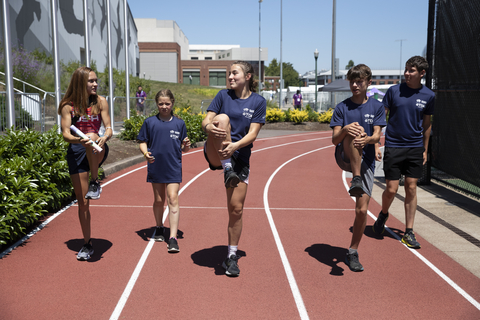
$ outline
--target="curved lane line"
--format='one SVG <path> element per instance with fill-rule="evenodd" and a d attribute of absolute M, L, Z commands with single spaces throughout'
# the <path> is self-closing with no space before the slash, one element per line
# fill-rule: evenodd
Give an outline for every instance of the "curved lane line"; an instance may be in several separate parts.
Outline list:
<path fill-rule="evenodd" d="M 281 258 L 287 277 L 289 283 L 295 300 L 300 317 L 305 320 L 309 318 L 308 313 L 306 309 L 304 304 L 303 299 L 299 290 L 289 262 L 282 243 L 274 222 L 270 209 L 268 199 L 268 193 L 270 185 L 272 181 L 275 176 L 284 166 L 293 161 L 305 155 L 328 148 L 332 147 L 334 145 L 330 146 L 319 148 L 297 156 L 289 160 L 278 167 L 275 171 L 270 177 L 265 187 L 263 196 L 266 214 Z"/>
<path fill-rule="evenodd" d="M 385 225 L 385 229 L 397 240 L 406 248 L 413 254 L 423 262 L 430 268 L 460 294 L 469 302 L 480 311 L 480 303 L 478 302 L 472 297 L 464 290 L 446 275 L 427 259 L 422 255 L 415 250 L 409 249 L 405 244 L 401 243 L 401 238 Z M 348 193 L 349 188 L 346 179 L 346 171 L 342 171 L 342 177 L 343 183 Z M 376 222 L 377 217 L 368 210 L 367 212 L 370 217 Z M 350 198 L 355 201 L 354 197 Z"/>

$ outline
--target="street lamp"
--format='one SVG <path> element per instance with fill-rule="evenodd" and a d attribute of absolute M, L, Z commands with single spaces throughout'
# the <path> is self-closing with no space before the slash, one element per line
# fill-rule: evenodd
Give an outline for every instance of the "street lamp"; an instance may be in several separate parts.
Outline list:
<path fill-rule="evenodd" d="M 314 51 L 315 63 L 315 105 L 314 110 L 317 111 L 317 61 L 319 53 L 317 49 Z"/>
<path fill-rule="evenodd" d="M 402 72 L 402 68 L 403 70 L 402 65 L 402 42 L 408 40 L 406 39 L 398 39 L 400 40 L 395 40 L 395 42 L 400 41 L 400 71 L 399 80 L 399 84 L 401 84 Z"/>
<path fill-rule="evenodd" d="M 259 64 L 258 68 L 259 72 L 259 93 L 261 93 L 262 87 L 261 74 L 262 76 L 261 67 L 261 2 L 263 2 L 263 0 L 259 0 Z"/>

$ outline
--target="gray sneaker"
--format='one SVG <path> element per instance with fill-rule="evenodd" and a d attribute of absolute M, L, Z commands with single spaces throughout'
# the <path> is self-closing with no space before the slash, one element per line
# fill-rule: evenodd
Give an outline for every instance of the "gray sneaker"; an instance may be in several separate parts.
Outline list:
<path fill-rule="evenodd" d="M 178 245 L 178 243 L 176 239 L 172 237 L 168 241 L 167 249 L 168 247 L 168 252 L 173 253 L 178 253 L 180 251 Z"/>
<path fill-rule="evenodd" d="M 362 196 L 365 192 L 363 188 L 361 176 L 354 176 L 351 182 L 351 186 L 349 190 L 349 192 L 350 196 L 355 197 L 362 197 Z"/>
<path fill-rule="evenodd" d="M 226 167 L 224 170 L 224 183 L 226 188 L 233 188 L 237 187 L 240 180 L 237 174 L 233 169 L 233 167 Z"/>
<path fill-rule="evenodd" d="M 95 180 L 90 182 L 87 194 L 86 194 L 85 198 L 88 199 L 96 200 L 100 198 L 100 195 L 102 191 L 102 187 L 101 187 L 99 182 Z"/>
<path fill-rule="evenodd" d="M 85 261 L 90 259 L 94 252 L 93 248 L 91 244 L 91 241 L 87 242 L 89 243 L 84 244 L 80 251 L 78 252 L 77 256 L 77 260 L 81 261 Z"/>
<path fill-rule="evenodd" d="M 416 239 L 416 237 L 413 231 L 410 231 L 403 236 L 401 241 L 410 248 L 417 249 L 418 249 L 421 247 L 419 243 Z"/>
<path fill-rule="evenodd" d="M 347 253 L 346 258 L 346 263 L 348 267 L 349 265 L 350 270 L 355 272 L 359 272 L 364 270 L 363 266 L 361 265 L 359 261 L 358 253 L 359 252 L 351 254 Z"/>
<path fill-rule="evenodd" d="M 165 228 L 163 226 L 161 227 L 156 227 L 155 229 L 155 233 L 153 237 L 154 241 L 161 242 L 165 241 L 164 232 Z"/>
<path fill-rule="evenodd" d="M 223 260 L 222 267 L 226 270 L 225 274 L 229 276 L 235 277 L 239 275 L 240 271 L 237 263 L 239 256 L 235 255 L 231 255 L 231 256 L 224 261 Z"/>

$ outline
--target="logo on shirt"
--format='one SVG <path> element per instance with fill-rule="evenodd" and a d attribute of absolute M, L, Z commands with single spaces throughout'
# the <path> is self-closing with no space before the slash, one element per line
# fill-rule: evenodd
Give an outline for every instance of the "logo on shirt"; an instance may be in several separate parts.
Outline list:
<path fill-rule="evenodd" d="M 416 107 L 423 110 L 425 107 L 427 102 L 423 100 L 419 99 L 417 99 L 416 102 Z"/>
<path fill-rule="evenodd" d="M 368 114 L 366 114 L 364 115 L 365 121 L 364 119 L 365 123 L 369 124 L 373 124 L 374 117 L 373 113 L 372 115 Z"/>
<path fill-rule="evenodd" d="M 78 121 L 83 122 L 96 121 L 100 121 L 99 115 L 89 115 L 91 116 L 83 115 L 85 116 L 81 116 Z"/>
<path fill-rule="evenodd" d="M 180 133 L 180 132 L 174 130 L 170 130 L 170 135 L 171 139 L 179 139 Z"/>
<path fill-rule="evenodd" d="M 248 108 L 244 108 L 243 111 L 242 115 L 246 118 L 248 119 L 252 119 L 254 111 L 255 110 L 252 110 Z"/>

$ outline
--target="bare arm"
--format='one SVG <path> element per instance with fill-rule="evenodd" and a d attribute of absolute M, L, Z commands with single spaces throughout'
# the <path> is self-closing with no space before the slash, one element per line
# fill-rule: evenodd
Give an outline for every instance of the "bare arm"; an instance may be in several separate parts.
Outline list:
<path fill-rule="evenodd" d="M 85 144 L 91 140 L 88 139 L 83 139 L 80 137 L 75 136 L 71 134 L 71 130 L 70 127 L 72 123 L 71 122 L 71 114 L 72 106 L 67 104 L 62 108 L 61 115 L 61 128 L 63 137 L 65 141 L 72 144 L 76 144 L 80 143 Z"/>
<path fill-rule="evenodd" d="M 429 141 L 430 138 L 432 125 L 431 120 L 431 115 L 423 115 L 423 142 L 425 150 L 423 154 L 423 163 L 424 165 L 427 161 L 427 155 L 428 151 Z"/>
<path fill-rule="evenodd" d="M 97 144 L 101 147 L 103 148 L 104 144 L 112 137 L 113 133 L 113 131 L 111 125 L 111 117 L 110 119 L 108 104 L 105 98 L 98 96 L 98 99 L 100 104 L 102 120 L 104 126 L 106 130 L 105 131 L 104 136 L 97 140 Z"/>

